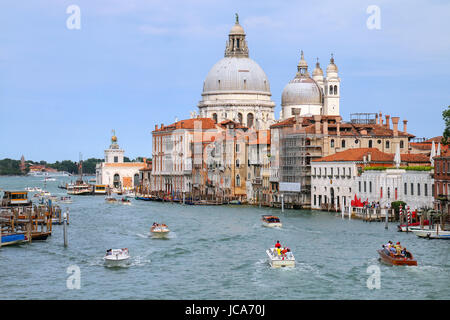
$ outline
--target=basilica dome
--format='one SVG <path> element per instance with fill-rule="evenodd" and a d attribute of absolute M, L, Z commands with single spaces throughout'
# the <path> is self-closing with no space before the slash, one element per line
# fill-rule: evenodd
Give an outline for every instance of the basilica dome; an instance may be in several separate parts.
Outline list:
<path fill-rule="evenodd" d="M 285 87 L 282 94 L 282 106 L 295 105 L 322 105 L 322 96 L 321 89 L 318 84 L 314 80 L 309 77 L 298 77 L 300 78 L 295 78 L 288 83 Z"/>
<path fill-rule="evenodd" d="M 207 76 L 204 83 L 203 93 L 220 92 L 227 92 L 244 91 L 265 93 L 270 95 L 270 86 L 265 73 L 261 67 L 253 60 L 247 57 L 225 57 L 218 62 L 212 67 Z"/>

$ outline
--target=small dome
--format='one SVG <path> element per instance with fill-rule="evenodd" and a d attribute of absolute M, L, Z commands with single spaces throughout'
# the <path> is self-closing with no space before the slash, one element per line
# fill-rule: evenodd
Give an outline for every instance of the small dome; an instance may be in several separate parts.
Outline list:
<path fill-rule="evenodd" d="M 236 23 L 231 29 L 229 33 L 231 35 L 245 35 L 244 29 L 243 28 L 240 24 Z"/>
<path fill-rule="evenodd" d="M 330 61 L 330 63 L 327 67 L 327 73 L 331 72 L 333 73 L 337 73 L 338 71 L 338 69 L 334 62 L 334 58 L 332 54 Z"/>
<path fill-rule="evenodd" d="M 309 77 L 297 77 L 290 81 L 285 87 L 282 94 L 282 106 L 295 105 L 322 105 L 322 95 L 321 90 L 318 84 L 314 80 Z"/>
<path fill-rule="evenodd" d="M 323 71 L 320 66 L 319 61 L 318 63 L 317 61 L 316 66 L 314 70 L 312 75 L 314 76 L 312 77 L 317 76 L 323 76 Z"/>
<path fill-rule="evenodd" d="M 261 67 L 252 59 L 244 57 L 225 57 L 215 64 L 211 69 L 205 79 L 203 93 L 218 91 L 258 91 L 266 94 L 270 94 L 270 86 L 265 73 Z"/>

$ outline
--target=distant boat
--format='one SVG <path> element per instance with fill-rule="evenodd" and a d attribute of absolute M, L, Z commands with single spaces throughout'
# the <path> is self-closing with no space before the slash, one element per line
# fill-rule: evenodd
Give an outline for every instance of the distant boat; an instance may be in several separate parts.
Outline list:
<path fill-rule="evenodd" d="M 154 237 L 162 238 L 163 237 L 167 236 L 170 231 L 167 225 L 154 223 L 151 227 L 150 230 L 150 231 Z"/>
<path fill-rule="evenodd" d="M 282 224 L 279 217 L 271 215 L 263 215 L 261 221 L 262 219 L 263 226 L 268 227 L 282 227 Z"/>
<path fill-rule="evenodd" d="M 448 230 L 443 230 L 437 225 L 436 229 L 430 230 L 412 230 L 415 235 L 421 238 L 434 239 L 450 239 L 450 231 Z"/>

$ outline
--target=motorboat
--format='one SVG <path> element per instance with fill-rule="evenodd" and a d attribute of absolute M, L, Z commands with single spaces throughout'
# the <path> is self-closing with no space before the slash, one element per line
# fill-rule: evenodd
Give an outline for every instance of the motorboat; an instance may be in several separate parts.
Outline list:
<path fill-rule="evenodd" d="M 25 234 L 16 233 L 12 233 L 10 234 L 1 234 L 0 239 L 0 247 L 3 246 L 18 244 L 19 244 L 23 243 L 27 241 Z"/>
<path fill-rule="evenodd" d="M 65 204 L 71 203 L 73 202 L 71 197 L 69 196 L 64 196 L 60 198 L 59 202 L 62 203 L 67 203 Z"/>
<path fill-rule="evenodd" d="M 295 258 L 293 254 L 290 250 L 284 253 L 278 254 L 277 250 L 274 246 L 274 248 L 267 249 L 266 252 L 268 256 L 270 265 L 275 268 L 282 267 L 295 267 Z"/>
<path fill-rule="evenodd" d="M 395 255 L 387 250 L 388 249 L 381 249 L 377 251 L 380 257 L 380 260 L 385 263 L 391 265 L 400 265 L 417 266 L 417 259 L 416 261 L 411 253 L 409 253 L 409 257 Z"/>
<path fill-rule="evenodd" d="M 282 227 L 282 224 L 279 217 L 271 215 L 263 215 L 261 219 L 262 221 L 263 226 L 268 227 Z"/>
<path fill-rule="evenodd" d="M 413 223 L 406 225 L 407 224 L 398 225 L 397 227 L 399 232 L 403 232 L 415 230 L 422 228 L 420 222 L 415 222 L 417 223 Z M 425 219 L 423 223 L 424 229 L 428 229 L 429 223 L 429 221 Z M 408 226 L 408 231 L 407 229 Z"/>
<path fill-rule="evenodd" d="M 106 202 L 111 203 L 117 203 L 117 199 L 113 197 L 106 197 L 105 200 Z"/>
<path fill-rule="evenodd" d="M 131 200 L 127 197 L 122 197 L 120 201 L 120 203 L 124 204 L 131 205 Z"/>
<path fill-rule="evenodd" d="M 450 230 L 442 230 L 439 225 L 436 225 L 436 228 L 430 229 L 426 229 L 412 230 L 415 235 L 421 238 L 434 239 L 450 239 Z"/>
<path fill-rule="evenodd" d="M 121 249 L 111 249 L 107 250 L 105 255 L 103 258 L 106 266 L 123 266 L 127 264 L 130 258 L 128 248 L 125 248 Z"/>
<path fill-rule="evenodd" d="M 167 225 L 154 223 L 151 227 L 150 230 L 151 234 L 155 237 L 159 237 L 160 238 L 167 236 L 170 231 Z"/>

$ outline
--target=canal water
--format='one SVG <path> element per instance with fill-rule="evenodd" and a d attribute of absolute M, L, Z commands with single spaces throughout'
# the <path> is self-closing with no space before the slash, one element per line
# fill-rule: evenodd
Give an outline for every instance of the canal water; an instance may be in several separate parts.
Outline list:
<path fill-rule="evenodd" d="M 64 212 L 66 207 L 70 209 L 70 224 L 68 228 L 68 247 L 63 246 L 63 226 L 53 226 L 53 234 L 46 241 L 0 248 L 0 299 L 450 299 L 450 242 L 443 240 L 424 240 L 410 234 L 396 232 L 396 223 L 390 223 L 387 231 L 382 223 L 367 223 L 357 220 L 344 220 L 332 213 L 295 210 L 285 210 L 247 206 L 194 206 L 133 200 L 131 205 L 105 203 L 104 196 L 77 196 L 71 204 L 60 204 Z M 419 262 L 417 267 L 393 267 L 379 263 L 376 250 L 389 240 L 399 241 L 413 253 Z M 274 269 L 269 266 L 265 250 L 277 241 L 290 247 L 297 260 L 295 268 Z M 106 268 L 102 259 L 107 248 L 128 248 L 132 258 L 129 266 L 122 268 Z M 22 190 L 26 187 L 43 186 L 43 178 L 31 177 L 0 177 L 0 187 L 4 190 Z M 153 222 L 166 223 L 172 231 L 167 239 L 153 239 L 148 232 Z M 283 225 L 282 229 L 264 228 L 260 220 L 262 214 L 280 215 Z M 47 182 L 47 190 L 58 196 L 65 195 L 65 190 L 58 189 L 57 185 L 74 177 L 60 177 L 54 182 Z M 369 289 L 367 284 L 372 268 L 380 270 L 380 289 Z M 68 289 L 67 279 L 73 276 L 73 266 L 80 269 L 80 289 Z"/>

